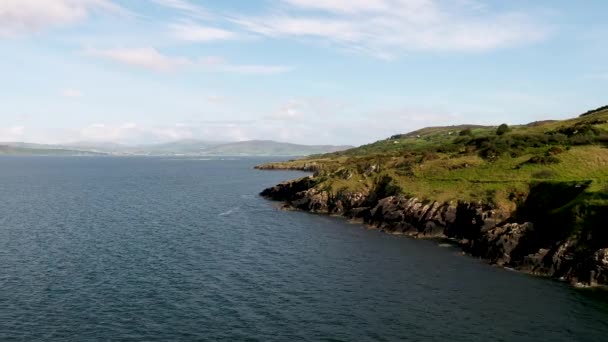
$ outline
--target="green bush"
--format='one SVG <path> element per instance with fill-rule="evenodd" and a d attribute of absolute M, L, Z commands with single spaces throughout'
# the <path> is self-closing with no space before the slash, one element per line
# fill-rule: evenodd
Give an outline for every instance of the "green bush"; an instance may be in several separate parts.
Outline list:
<path fill-rule="evenodd" d="M 461 131 L 460 130 L 459 136 L 468 136 L 473 137 L 473 133 L 471 129 L 470 128 L 466 128 L 468 129 L 465 129 Z"/>
<path fill-rule="evenodd" d="M 554 171 L 548 170 L 540 170 L 542 171 L 535 172 L 532 174 L 532 178 L 541 179 L 545 179 L 552 178 L 556 176 L 556 174 Z"/>
<path fill-rule="evenodd" d="M 547 149 L 546 156 L 552 156 L 560 154 L 564 152 L 564 149 L 560 147 L 556 146 L 552 146 L 548 151 Z"/>
<path fill-rule="evenodd" d="M 559 163 L 560 161 L 557 157 L 551 156 L 533 156 L 523 164 L 531 164 L 546 165 Z"/>
<path fill-rule="evenodd" d="M 510 129 L 508 125 L 503 123 L 497 128 L 496 133 L 496 134 L 500 136 L 505 134 L 506 133 L 510 131 Z"/>

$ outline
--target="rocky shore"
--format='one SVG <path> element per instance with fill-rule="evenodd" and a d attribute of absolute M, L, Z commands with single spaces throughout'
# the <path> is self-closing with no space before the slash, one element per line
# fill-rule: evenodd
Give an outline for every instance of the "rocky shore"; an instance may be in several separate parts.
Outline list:
<path fill-rule="evenodd" d="M 485 259 L 492 264 L 538 275 L 561 279 L 580 286 L 608 286 L 608 234 L 605 230 L 608 213 L 604 208 L 594 208 L 588 205 L 572 208 L 578 215 L 576 219 L 591 222 L 574 231 L 570 230 L 568 220 L 555 213 L 554 208 L 560 208 L 569 203 L 585 190 L 586 184 L 538 184 L 531 187 L 530 192 L 521 202 L 516 211 L 510 212 L 496 208 L 488 204 L 459 201 L 443 203 L 399 195 L 385 196 L 381 189 L 367 192 L 354 192 L 342 191 L 335 193 L 317 188 L 317 177 L 312 176 L 282 183 L 264 190 L 261 195 L 269 199 L 284 202 L 284 207 L 324 214 L 338 215 L 361 221 L 370 227 L 394 234 L 404 235 L 416 238 L 443 238 L 455 241 L 467 254 Z M 557 192 L 559 196 L 551 196 L 551 192 Z M 312 167 L 306 171 L 315 171 Z"/>
<path fill-rule="evenodd" d="M 288 170 L 297 171 L 312 172 L 316 172 L 321 170 L 321 165 L 315 162 L 302 162 L 295 165 L 290 164 L 272 163 L 255 166 L 254 169 L 263 170 Z"/>

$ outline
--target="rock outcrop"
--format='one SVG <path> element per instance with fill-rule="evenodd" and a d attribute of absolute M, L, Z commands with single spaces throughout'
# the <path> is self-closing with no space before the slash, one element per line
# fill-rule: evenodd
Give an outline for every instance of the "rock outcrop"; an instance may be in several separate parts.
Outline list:
<path fill-rule="evenodd" d="M 321 170 L 321 165 L 315 162 L 304 162 L 306 163 L 298 164 L 295 166 L 291 164 L 271 163 L 259 165 L 254 167 L 255 169 L 262 170 L 290 170 L 299 171 L 312 172 L 316 172 Z"/>
<path fill-rule="evenodd" d="M 284 202 L 285 206 L 315 213 L 339 215 L 352 219 L 358 219 L 370 227 L 394 234 L 405 235 L 417 238 L 445 238 L 457 242 L 465 252 L 499 266 L 512 268 L 533 274 L 558 278 L 574 283 L 592 286 L 608 285 L 608 234 L 594 224 L 593 229 L 583 229 L 581 233 L 587 233 L 585 239 L 573 237 L 572 233 L 566 235 L 548 215 L 548 209 L 539 207 L 540 191 L 548 192 L 547 186 L 543 185 L 532 191 L 516 212 L 507 212 L 486 204 L 460 201 L 446 203 L 422 200 L 418 198 L 396 195 L 383 197 L 374 192 L 351 192 L 343 191 L 335 193 L 316 188 L 317 179 L 313 176 L 282 183 L 260 193 L 267 198 Z M 571 186 L 570 192 L 573 197 L 580 193 L 580 184 Z M 596 220 L 604 219 L 605 211 L 595 210 Z M 559 188 L 561 194 L 569 190 Z M 568 199 L 563 198 L 559 205 Z"/>

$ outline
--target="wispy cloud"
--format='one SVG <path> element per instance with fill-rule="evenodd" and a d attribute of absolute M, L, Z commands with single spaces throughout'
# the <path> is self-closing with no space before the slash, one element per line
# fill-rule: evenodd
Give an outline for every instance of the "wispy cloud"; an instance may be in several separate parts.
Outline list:
<path fill-rule="evenodd" d="M 288 66 L 278 65 L 246 64 L 233 64 L 219 57 L 211 56 L 210 57 L 206 57 L 199 60 L 198 64 L 201 68 L 201 70 L 209 72 L 221 72 L 247 74 L 278 74 L 290 71 L 292 68 Z"/>
<path fill-rule="evenodd" d="M 162 6 L 175 10 L 177 10 L 190 15 L 194 17 L 208 17 L 207 11 L 202 7 L 191 2 L 187 0 L 153 0 L 155 4 Z"/>
<path fill-rule="evenodd" d="M 219 57 L 212 56 L 201 58 L 197 60 L 186 57 L 166 55 L 154 48 L 133 48 L 111 49 L 106 50 L 90 49 L 85 50 L 83 54 L 103 58 L 126 65 L 138 67 L 154 71 L 168 72 L 187 67 L 196 70 L 207 72 L 219 72 L 249 74 L 275 74 L 287 72 L 291 70 L 289 66 L 273 65 L 251 64 L 233 64 Z"/>
<path fill-rule="evenodd" d="M 47 1 L 35 0 L 2 0 L 0 3 L 0 38 L 5 37 L 11 37 L 43 31 L 45 29 L 77 23 L 85 19 L 94 11 L 121 14 L 127 14 L 126 10 L 109 0 L 51 0 Z"/>
<path fill-rule="evenodd" d="M 87 55 L 105 58 L 117 62 L 124 64 L 143 68 L 156 71 L 171 71 L 184 66 L 190 65 L 192 63 L 189 59 L 182 57 L 176 57 L 164 55 L 154 48 L 121 48 L 119 49 L 110 49 L 106 50 L 90 49 L 85 50 L 84 53 Z"/>
<path fill-rule="evenodd" d="M 300 102 L 296 101 L 290 101 L 290 102 L 282 106 L 275 112 L 269 115 L 265 116 L 265 119 L 269 120 L 292 121 L 297 121 L 301 120 L 306 116 L 303 110 L 303 106 Z"/>
<path fill-rule="evenodd" d="M 169 26 L 173 36 L 180 40 L 192 42 L 205 42 L 220 41 L 233 40 L 238 38 L 238 35 L 234 32 L 215 27 L 203 26 L 192 23 L 174 23 Z"/>
<path fill-rule="evenodd" d="M 64 89 L 61 93 L 61 94 L 63 97 L 72 98 L 76 98 L 84 96 L 80 90 L 72 89 Z"/>
<path fill-rule="evenodd" d="M 305 38 L 332 43 L 340 47 L 373 55 L 384 58 L 396 57 L 412 51 L 478 52 L 530 43 L 544 39 L 550 32 L 549 28 L 537 22 L 534 16 L 513 11 L 496 13 L 488 11 L 476 1 L 443 2 L 435 0 L 283 0 L 281 5 L 269 14 L 261 16 L 238 16 L 232 21 L 250 32 L 271 37 L 286 37 Z"/>
<path fill-rule="evenodd" d="M 211 95 L 206 97 L 207 102 L 214 104 L 221 104 L 226 102 L 227 100 L 228 99 L 224 96 L 216 95 Z"/>
<path fill-rule="evenodd" d="M 177 124 L 170 126 L 162 126 L 158 127 L 152 126 L 145 126 L 131 122 L 113 125 L 112 124 L 96 123 L 83 128 L 78 133 L 77 140 L 110 142 L 131 143 L 151 142 L 168 141 L 193 138 L 193 134 L 190 128 L 181 124 Z"/>
<path fill-rule="evenodd" d="M 355 13 L 375 11 L 386 11 L 390 9 L 388 1 L 380 0 L 283 0 L 283 2 L 298 8 L 323 10 L 331 12 L 346 13 Z M 414 0 L 409 2 L 415 2 Z"/>

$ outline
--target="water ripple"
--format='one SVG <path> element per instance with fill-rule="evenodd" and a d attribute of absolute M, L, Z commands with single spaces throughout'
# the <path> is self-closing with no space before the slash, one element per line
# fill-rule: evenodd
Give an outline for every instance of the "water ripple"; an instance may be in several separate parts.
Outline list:
<path fill-rule="evenodd" d="M 250 170 L 257 160 L 189 160 L 183 163 L 152 158 L 0 158 L 0 189 L 4 197 L 0 204 L 0 341 L 30 341 L 180 341 L 200 340 L 221 341 L 409 341 L 432 340 L 467 341 L 602 341 L 608 334 L 608 308 L 601 294 L 574 290 L 563 284 L 489 267 L 477 260 L 459 255 L 453 248 L 439 248 L 436 243 L 395 237 L 364 229 L 338 219 L 279 210 L 256 195 L 261 188 L 298 175 L 290 172 L 263 172 Z"/>

